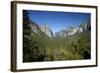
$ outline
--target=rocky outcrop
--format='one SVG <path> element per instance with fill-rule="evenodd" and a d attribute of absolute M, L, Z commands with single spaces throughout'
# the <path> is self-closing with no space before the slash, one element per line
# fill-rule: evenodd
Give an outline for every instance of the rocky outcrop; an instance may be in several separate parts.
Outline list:
<path fill-rule="evenodd" d="M 91 26 L 90 22 L 85 22 L 80 25 L 80 26 L 83 30 L 84 31 L 90 31 L 91 30 Z"/>
<path fill-rule="evenodd" d="M 30 27 L 32 32 L 37 33 L 38 33 L 39 29 L 40 30 L 39 26 L 35 23 L 36 22 L 30 21 Z"/>
<path fill-rule="evenodd" d="M 53 33 L 49 26 L 47 24 L 39 26 L 41 30 L 42 31 L 47 35 L 50 37 L 54 36 L 53 35 Z"/>

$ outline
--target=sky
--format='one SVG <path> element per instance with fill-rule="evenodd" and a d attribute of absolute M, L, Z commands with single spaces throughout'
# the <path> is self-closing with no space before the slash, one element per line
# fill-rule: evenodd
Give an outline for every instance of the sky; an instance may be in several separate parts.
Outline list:
<path fill-rule="evenodd" d="M 68 27 L 72 27 L 70 26 L 76 27 L 80 25 L 81 23 L 90 19 L 91 15 L 90 13 L 83 13 L 69 12 L 63 12 L 49 11 L 41 11 L 27 10 L 29 14 L 30 15 L 28 15 L 30 19 L 39 25 L 42 25 L 47 24 L 54 33 L 59 31 Z"/>

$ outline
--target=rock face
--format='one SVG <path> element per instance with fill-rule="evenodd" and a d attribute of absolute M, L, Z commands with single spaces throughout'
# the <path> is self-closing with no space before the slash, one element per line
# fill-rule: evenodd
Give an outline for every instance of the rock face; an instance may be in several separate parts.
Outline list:
<path fill-rule="evenodd" d="M 47 24 L 39 26 L 41 30 L 42 31 L 47 35 L 50 37 L 54 36 L 53 35 L 53 33 L 49 26 Z"/>
<path fill-rule="evenodd" d="M 82 24 L 80 26 L 76 27 L 71 27 L 64 29 L 60 31 L 55 34 L 55 37 L 66 37 L 74 35 L 82 32 L 89 31 L 91 30 L 91 26 L 90 23 L 86 23 Z"/>
<path fill-rule="evenodd" d="M 39 29 L 40 30 L 39 26 L 35 23 L 36 22 L 30 21 L 30 27 L 32 32 L 37 33 L 38 33 Z"/>
<path fill-rule="evenodd" d="M 30 23 L 31 31 L 38 34 L 39 32 L 40 34 L 40 31 L 44 32 L 47 36 L 52 37 L 53 36 L 53 32 L 52 31 L 46 23 L 46 25 L 42 25 L 40 26 L 35 23 L 32 21 L 30 21 Z"/>
<path fill-rule="evenodd" d="M 91 29 L 91 25 L 89 22 L 85 23 L 84 23 L 79 26 L 82 27 L 83 31 L 90 31 Z"/>
<path fill-rule="evenodd" d="M 59 37 L 66 37 L 71 36 L 77 33 L 83 32 L 83 29 L 78 27 L 70 27 L 65 29 L 64 29 L 56 33 L 56 36 Z"/>
<path fill-rule="evenodd" d="M 37 32 L 38 28 L 38 27 L 31 24 L 30 25 L 32 32 L 38 33 L 38 30 Z"/>

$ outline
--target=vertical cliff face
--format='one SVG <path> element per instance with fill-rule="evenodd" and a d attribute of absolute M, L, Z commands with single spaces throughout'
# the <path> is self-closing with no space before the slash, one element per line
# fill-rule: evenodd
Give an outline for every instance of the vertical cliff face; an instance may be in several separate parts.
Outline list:
<path fill-rule="evenodd" d="M 81 24 L 80 27 L 80 29 L 81 27 L 83 31 L 90 31 L 91 29 L 91 24 L 89 22 L 85 22 Z"/>
<path fill-rule="evenodd" d="M 54 36 L 53 35 L 53 33 L 49 26 L 46 24 L 39 26 L 42 31 L 47 35 L 50 37 Z"/>

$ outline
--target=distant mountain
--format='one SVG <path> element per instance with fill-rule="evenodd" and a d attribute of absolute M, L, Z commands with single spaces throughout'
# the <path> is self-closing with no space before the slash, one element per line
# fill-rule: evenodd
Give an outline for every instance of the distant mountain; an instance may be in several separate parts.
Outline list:
<path fill-rule="evenodd" d="M 56 33 L 55 32 L 55 37 L 65 37 L 72 36 L 76 34 L 81 33 L 86 31 L 90 31 L 91 30 L 91 26 L 90 23 L 86 22 L 88 23 L 82 23 L 80 26 L 76 27 L 70 27 L 62 30 Z"/>

